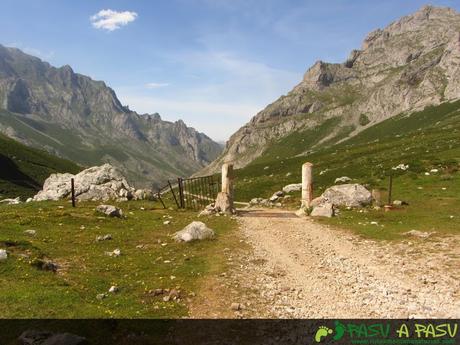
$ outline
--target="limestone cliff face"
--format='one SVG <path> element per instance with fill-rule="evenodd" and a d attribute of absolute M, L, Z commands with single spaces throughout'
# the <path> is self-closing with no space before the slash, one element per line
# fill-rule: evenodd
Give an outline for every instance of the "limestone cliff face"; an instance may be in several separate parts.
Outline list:
<path fill-rule="evenodd" d="M 221 147 L 205 135 L 187 126 L 182 121 L 172 122 L 163 121 L 159 115 L 139 115 L 121 104 L 113 90 L 100 81 L 95 81 L 88 77 L 74 72 L 70 66 L 56 68 L 15 48 L 7 48 L 0 45 L 0 109 L 5 110 L 0 116 L 0 131 L 27 144 L 42 148 L 83 165 L 96 165 L 107 161 L 121 168 L 131 180 L 141 185 L 163 182 L 165 178 L 189 175 L 211 162 L 221 151 Z"/>
<path fill-rule="evenodd" d="M 329 143 L 344 139 L 338 134 L 346 128 L 354 128 L 347 134 L 351 137 L 361 130 L 400 113 L 423 109 L 426 106 L 460 98 L 460 14 L 453 9 L 425 6 L 415 13 L 392 23 L 385 28 L 373 31 L 364 40 L 361 49 L 352 51 L 348 59 L 343 64 L 334 64 L 317 61 L 305 74 L 303 80 L 286 95 L 281 97 L 256 115 L 230 138 L 222 155 L 205 170 L 214 171 L 225 161 L 233 161 L 237 167 L 243 167 L 262 154 L 271 143 L 295 131 L 315 127 L 334 117 L 340 118 L 339 125 L 333 128 L 317 145 L 327 140 Z M 363 125 L 359 119 L 365 115 L 369 122 Z"/>

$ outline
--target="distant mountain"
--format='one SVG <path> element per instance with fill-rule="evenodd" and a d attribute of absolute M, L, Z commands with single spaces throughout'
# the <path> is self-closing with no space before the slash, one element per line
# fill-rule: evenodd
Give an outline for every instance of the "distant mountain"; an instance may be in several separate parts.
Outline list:
<path fill-rule="evenodd" d="M 230 138 L 222 155 L 201 173 L 216 171 L 223 161 L 233 161 L 237 167 L 243 167 L 269 152 L 283 151 L 275 148 L 287 145 L 286 137 L 296 156 L 303 156 L 355 136 L 362 131 L 399 114 L 409 114 L 429 106 L 460 99 L 460 14 L 452 9 L 427 6 L 392 23 L 386 28 L 373 31 L 364 40 L 361 50 L 354 50 L 343 64 L 318 61 L 306 72 L 303 79 L 296 87 L 260 112 Z"/>
<path fill-rule="evenodd" d="M 4 198 L 10 197 L 14 198 L 19 196 L 23 198 L 31 197 L 39 191 L 45 179 L 52 173 L 60 173 L 64 172 L 75 173 L 79 172 L 82 168 L 72 162 L 52 155 L 40 150 L 26 146 L 12 139 L 0 134 L 0 200 Z"/>
<path fill-rule="evenodd" d="M 184 121 L 164 122 L 158 114 L 148 115 L 140 115 L 121 104 L 114 91 L 101 81 L 95 81 L 88 77 L 74 72 L 70 66 L 56 68 L 15 48 L 8 48 L 0 45 L 0 110 L 0 132 L 27 145 L 42 148 L 53 154 L 69 159 L 81 165 L 88 166 L 108 162 L 122 169 L 128 178 L 138 186 L 159 185 L 168 178 L 190 175 L 214 160 L 222 150 L 221 146 L 205 135 L 185 125 Z"/>

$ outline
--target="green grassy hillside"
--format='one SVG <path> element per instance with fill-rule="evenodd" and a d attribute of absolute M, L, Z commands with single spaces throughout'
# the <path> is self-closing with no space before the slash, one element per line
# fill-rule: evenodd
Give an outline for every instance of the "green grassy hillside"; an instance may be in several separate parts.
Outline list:
<path fill-rule="evenodd" d="M 0 134 L 0 199 L 8 197 L 15 197 L 19 196 L 25 198 L 32 196 L 40 189 L 44 181 L 50 174 L 58 172 L 78 173 L 82 168 L 70 161 L 59 158 L 43 151 L 28 147 L 18 142 Z"/>
<path fill-rule="evenodd" d="M 313 139 L 324 130 L 320 128 L 313 132 L 297 132 L 271 146 L 261 157 L 246 167 L 236 171 L 236 198 L 240 201 L 247 201 L 254 197 L 267 197 L 287 184 L 301 182 L 301 165 L 308 161 L 314 163 L 315 196 L 319 195 L 328 187 L 332 185 L 337 177 L 346 176 L 352 178 L 353 182 L 365 184 L 369 189 L 376 188 L 384 190 L 388 187 L 388 174 L 394 175 L 394 198 L 411 201 L 418 208 L 410 207 L 416 213 L 405 215 L 420 220 L 416 212 L 424 212 L 433 219 L 431 224 L 442 221 L 433 216 L 442 214 L 446 222 L 444 228 L 456 230 L 451 217 L 460 205 L 460 175 L 459 171 L 460 153 L 460 101 L 447 103 L 411 114 L 402 114 L 367 129 L 356 136 L 335 145 L 324 147 L 308 154 L 299 155 L 299 153 L 307 151 Z M 391 169 L 401 163 L 409 165 L 409 169 L 405 171 Z M 292 206 L 297 206 L 300 194 L 294 195 Z M 437 169 L 438 173 L 426 175 L 432 169 Z M 413 221 L 411 226 L 415 226 L 419 223 Z M 409 225 L 401 228 L 407 229 Z"/>

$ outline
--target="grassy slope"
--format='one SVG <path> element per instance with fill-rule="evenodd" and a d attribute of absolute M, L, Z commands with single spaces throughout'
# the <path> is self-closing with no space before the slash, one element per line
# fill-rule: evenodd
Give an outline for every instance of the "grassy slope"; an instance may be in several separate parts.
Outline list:
<path fill-rule="evenodd" d="M 28 317 L 33 318 L 105 318 L 109 317 L 136 318 L 181 317 L 188 314 L 187 299 L 192 292 L 199 294 L 201 282 L 209 275 L 221 273 L 227 263 L 223 257 L 223 249 L 239 245 L 237 237 L 233 235 L 234 221 L 226 217 L 213 217 L 200 219 L 217 232 L 217 239 L 187 244 L 174 243 L 170 235 L 197 218 L 197 213 L 157 209 L 159 203 L 143 202 L 128 202 L 119 204 L 127 216 L 124 220 L 101 217 L 94 210 L 96 203 L 81 203 L 74 209 L 65 201 L 23 204 L 12 206 L 0 205 L 0 248 L 7 248 L 10 254 L 8 259 L 0 264 L 0 308 L 6 318 Z M 147 292 L 158 288 L 179 288 L 182 292 L 181 301 L 163 302 L 163 295 L 155 297 Z M 61 269 L 56 273 L 36 269 L 29 263 L 35 258 L 47 258 L 59 264 Z M 107 292 L 111 285 L 119 285 L 120 291 L 102 300 L 95 298 L 98 294 Z M 104 253 L 120 247 L 122 253 L 121 257 L 109 257 Z M 114 240 L 95 242 L 96 236 L 110 233 Z M 33 229 L 38 232 L 35 237 L 24 234 L 26 229 Z M 167 215 L 172 217 L 170 225 L 163 225 Z M 135 246 L 144 245 L 142 249 Z"/>
<path fill-rule="evenodd" d="M 314 163 L 315 194 L 320 195 L 325 188 L 333 184 L 336 177 L 349 176 L 356 182 L 365 184 L 370 188 L 386 188 L 388 181 L 387 175 L 391 172 L 396 175 L 395 180 L 394 198 L 408 200 L 411 204 L 400 216 L 411 221 L 401 225 L 395 212 L 385 216 L 398 224 L 391 228 L 398 232 L 415 228 L 452 232 L 459 230 L 455 223 L 458 219 L 447 217 L 455 214 L 460 204 L 460 179 L 458 171 L 460 159 L 460 101 L 427 108 L 423 111 L 408 115 L 403 114 L 371 127 L 354 137 L 334 146 L 322 148 L 308 155 L 295 156 L 301 152 L 305 152 L 315 135 L 320 135 L 323 129 L 301 133 L 295 133 L 272 146 L 258 159 L 244 169 L 237 170 L 236 196 L 239 201 L 247 201 L 254 197 L 267 197 L 287 184 L 301 182 L 301 166 L 306 160 Z M 358 226 L 354 220 L 347 221 L 346 211 L 342 216 L 330 221 L 338 224 L 342 222 L 364 234 L 376 237 L 391 237 L 388 231 L 378 233 L 370 226 Z M 391 168 L 401 163 L 407 164 L 411 167 L 403 174 L 394 172 Z M 441 171 L 436 176 L 425 176 L 424 173 L 435 167 Z M 368 214 L 357 214 L 353 212 L 349 216 L 364 221 Z M 376 218 L 384 217 L 379 213 Z M 294 194 L 296 201 L 300 197 Z"/>
<path fill-rule="evenodd" d="M 76 173 L 82 169 L 70 161 L 53 156 L 43 151 L 28 147 L 0 134 L 0 161 L 1 165 L 0 176 L 0 198 L 21 196 L 23 198 L 32 196 L 40 189 L 43 182 L 51 173 L 62 172 Z"/>

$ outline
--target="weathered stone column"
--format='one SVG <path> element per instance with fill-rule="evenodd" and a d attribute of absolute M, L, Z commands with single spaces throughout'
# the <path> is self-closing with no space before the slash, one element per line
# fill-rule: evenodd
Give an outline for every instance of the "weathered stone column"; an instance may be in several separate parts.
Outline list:
<path fill-rule="evenodd" d="M 221 192 L 217 196 L 215 204 L 215 208 L 221 212 L 230 214 L 234 212 L 233 197 L 233 165 L 228 163 L 224 163 L 222 167 L 222 183 Z"/>
<path fill-rule="evenodd" d="M 307 162 L 302 165 L 302 184 L 301 207 L 304 208 L 309 208 L 313 199 L 313 173 L 312 175 L 313 164 L 309 162 Z"/>

